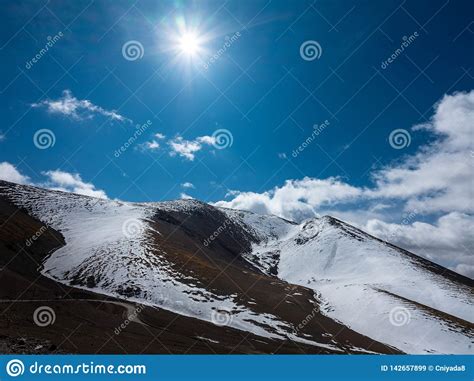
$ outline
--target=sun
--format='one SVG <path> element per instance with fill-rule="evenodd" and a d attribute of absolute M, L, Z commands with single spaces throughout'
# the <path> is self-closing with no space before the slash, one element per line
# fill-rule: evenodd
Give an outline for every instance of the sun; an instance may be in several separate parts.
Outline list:
<path fill-rule="evenodd" d="M 190 72 L 191 69 L 198 69 L 202 67 L 203 63 L 209 57 L 211 52 L 208 45 L 215 37 L 215 32 L 206 28 L 204 24 L 199 22 L 199 17 L 188 21 L 182 16 L 176 18 L 170 25 L 166 25 L 164 29 L 159 35 L 160 43 L 163 52 L 170 53 L 171 59 L 168 65 L 173 66 L 178 65 Z"/>
<path fill-rule="evenodd" d="M 181 35 L 179 39 L 178 46 L 179 50 L 184 54 L 188 55 L 189 56 L 193 56 L 197 54 L 201 49 L 199 36 L 195 33 L 191 32 L 186 32 Z"/>

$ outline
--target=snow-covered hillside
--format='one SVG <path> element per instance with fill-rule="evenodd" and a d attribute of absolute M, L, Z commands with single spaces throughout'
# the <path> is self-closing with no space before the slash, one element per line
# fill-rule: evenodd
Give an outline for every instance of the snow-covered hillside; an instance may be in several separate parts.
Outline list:
<path fill-rule="evenodd" d="M 267 338 L 288 339 L 333 350 L 340 351 L 336 346 L 314 342 L 294 334 L 294 327 L 270 313 L 256 312 L 248 306 L 239 303 L 237 294 L 216 293 L 199 284 L 199 280 L 176 270 L 165 257 L 161 248 L 150 237 L 161 232 L 153 228 L 151 217 L 159 211 L 176 211 L 191 213 L 203 204 L 192 200 L 184 200 L 161 203 L 137 204 L 103 200 L 66 193 L 43 190 L 38 188 L 21 186 L 4 186 L 0 184 L 0 195 L 4 194 L 16 205 L 27 210 L 34 217 L 63 234 L 66 244 L 51 254 L 43 264 L 42 274 L 68 285 L 92 290 L 101 293 L 162 308 L 180 314 L 219 324 L 226 325 Z"/>
<path fill-rule="evenodd" d="M 309 220 L 299 224 L 273 216 L 262 216 L 253 213 L 214 207 L 194 200 L 141 204 L 112 201 L 0 182 L 0 195 L 15 205 L 62 234 L 66 244 L 55 251 L 43 262 L 41 271 L 44 275 L 65 284 L 162 308 L 183 315 L 219 324 L 222 320 L 231 327 L 267 338 L 290 340 L 329 349 L 335 352 L 342 350 L 336 336 L 328 335 L 328 343 L 319 342 L 309 335 L 299 332 L 294 321 L 285 320 L 273 309 L 264 310 L 229 278 L 234 292 L 206 280 L 208 269 L 202 261 L 196 262 L 201 275 L 184 269 L 171 261 L 170 251 L 179 257 L 179 245 L 187 242 L 200 243 L 210 231 L 201 225 L 218 226 L 215 236 L 228 234 L 228 241 L 220 240 L 216 249 L 226 254 L 238 239 L 248 239 L 248 248 L 238 254 L 245 267 L 235 270 L 241 274 L 247 274 L 246 268 L 252 268 L 257 280 L 263 274 L 270 275 L 268 283 L 273 284 L 276 277 L 291 284 L 304 286 L 313 303 L 322 302 L 325 315 L 374 340 L 408 353 L 474 353 L 474 307 L 472 282 L 445 269 L 377 239 L 349 225 L 330 217 Z M 182 241 L 166 244 L 171 232 L 164 230 L 171 222 L 182 230 Z M 293 303 L 285 295 L 281 303 Z M 198 221 L 185 222 L 198 215 Z M 197 248 L 189 248 L 192 255 Z"/>
<path fill-rule="evenodd" d="M 244 257 L 266 273 L 274 274 L 290 283 L 303 285 L 314 289 L 326 302 L 325 312 L 330 316 L 359 332 L 409 353 L 474 353 L 473 330 L 467 331 L 458 318 L 473 324 L 474 318 L 474 306 L 472 288 L 444 276 L 443 271 L 434 271 L 421 259 L 391 245 L 385 243 L 331 217 L 307 220 L 298 227 L 280 220 L 288 228 L 273 229 L 283 233 L 276 238 L 269 235 L 269 239 L 253 246 L 253 251 Z M 254 218 L 245 218 L 246 222 L 253 225 Z"/>

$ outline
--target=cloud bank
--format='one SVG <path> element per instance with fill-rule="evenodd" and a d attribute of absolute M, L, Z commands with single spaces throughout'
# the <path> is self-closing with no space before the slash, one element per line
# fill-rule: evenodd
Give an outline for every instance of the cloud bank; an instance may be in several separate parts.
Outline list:
<path fill-rule="evenodd" d="M 106 199 L 108 198 L 105 191 L 98 189 L 91 183 L 84 182 L 79 174 L 73 174 L 66 172 L 58 170 L 51 171 L 47 171 L 41 174 L 45 175 L 48 179 L 47 183 L 45 184 L 47 188 L 66 192 L 70 192 L 79 194 L 99 198 Z"/>
<path fill-rule="evenodd" d="M 306 178 L 295 180 L 287 180 L 283 185 L 261 193 L 232 191 L 229 195 L 232 199 L 216 202 L 218 206 L 254 211 L 258 213 L 273 214 L 298 221 L 323 214 L 331 214 L 356 225 L 375 235 L 474 278 L 474 241 L 471 237 L 474 230 L 474 184 L 473 173 L 474 157 L 473 153 L 474 91 L 446 95 L 435 105 L 433 117 L 427 124 L 413 126 L 412 131 L 425 130 L 433 135 L 435 141 L 419 148 L 416 154 L 408 157 L 396 165 L 389 165 L 372 173 L 373 186 L 367 187 L 356 187 L 334 177 L 324 179 Z M 407 222 L 403 216 L 408 214 L 413 217 Z"/>
<path fill-rule="evenodd" d="M 31 185 L 37 186 L 54 190 L 58 190 L 68 192 L 99 198 L 107 199 L 108 197 L 104 190 L 98 189 L 91 183 L 84 182 L 79 174 L 75 173 L 75 174 L 59 170 L 52 170 L 41 173 L 45 176 L 45 180 L 41 182 L 37 183 L 32 182 L 30 178 L 20 173 L 16 167 L 12 164 L 7 162 L 2 162 L 0 165 L 0 180 L 8 181 L 20 184 Z"/>
<path fill-rule="evenodd" d="M 20 184 L 29 184 L 30 180 L 27 176 L 23 175 L 17 170 L 15 166 L 10 163 L 6 162 L 2 162 L 1 164 L 0 162 L 0 179 L 3 180 Z"/>

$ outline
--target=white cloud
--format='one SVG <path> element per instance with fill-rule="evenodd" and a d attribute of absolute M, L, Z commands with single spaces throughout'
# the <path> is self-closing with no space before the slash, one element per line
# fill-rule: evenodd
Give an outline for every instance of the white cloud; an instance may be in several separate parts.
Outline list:
<path fill-rule="evenodd" d="M 175 156 L 176 154 L 189 160 L 193 161 L 195 157 L 195 152 L 201 150 L 202 146 L 198 142 L 192 141 L 188 141 L 179 136 L 173 140 L 172 139 L 169 143 L 171 150 L 170 155 Z"/>
<path fill-rule="evenodd" d="M 50 99 L 37 103 L 32 104 L 31 106 L 36 108 L 45 107 L 50 114 L 59 114 L 79 120 L 90 119 L 95 115 L 102 115 L 118 121 L 131 121 L 113 110 L 107 110 L 94 104 L 88 100 L 80 100 L 73 96 L 70 90 L 64 90 L 61 97 L 55 100 Z"/>
<path fill-rule="evenodd" d="M 204 144 L 213 145 L 216 143 L 216 138 L 212 136 L 202 136 L 195 139 L 199 142 Z"/>
<path fill-rule="evenodd" d="M 103 190 L 97 189 L 95 187 L 92 183 L 88 183 L 84 182 L 79 174 L 73 174 L 66 172 L 58 170 L 50 171 L 41 173 L 48 177 L 47 187 L 52 189 L 75 193 L 88 196 L 106 199 L 108 198 L 106 194 Z"/>
<path fill-rule="evenodd" d="M 5 140 L 6 138 L 6 136 L 2 133 L 0 131 L 0 142 Z"/>
<path fill-rule="evenodd" d="M 28 184 L 29 182 L 29 178 L 18 171 L 15 166 L 10 163 L 6 162 L 2 162 L 1 164 L 0 162 L 0 179 L 3 180 L 20 184 Z"/>
<path fill-rule="evenodd" d="M 181 199 L 186 199 L 184 200 L 193 199 L 193 197 L 185 193 L 181 193 L 180 196 Z"/>
<path fill-rule="evenodd" d="M 153 141 L 146 142 L 144 148 L 145 148 L 149 150 L 156 150 L 160 148 L 160 144 L 155 140 L 151 140 Z"/>
<path fill-rule="evenodd" d="M 474 216 L 457 212 L 453 212 L 442 216 L 432 224 L 424 222 L 415 221 L 411 223 L 389 223 L 376 219 L 369 220 L 364 229 L 369 233 L 393 243 L 401 247 L 423 256 L 428 259 L 442 263 L 449 267 L 457 267 L 461 263 L 467 266 L 474 266 L 474 258 L 471 252 L 474 247 L 474 237 L 472 233 L 474 226 Z"/>
<path fill-rule="evenodd" d="M 194 184 L 193 184 L 190 182 L 186 182 L 184 183 L 183 183 L 180 185 L 184 188 L 193 189 L 195 188 Z"/>
<path fill-rule="evenodd" d="M 388 236 L 392 242 L 460 272 L 472 276 L 474 263 L 473 258 L 474 241 L 470 237 L 474 228 L 474 202 L 473 161 L 474 91 L 446 95 L 435 105 L 434 114 L 429 123 L 416 126 L 411 130 L 415 133 L 422 129 L 431 132 L 435 139 L 432 143 L 422 146 L 417 153 L 404 159 L 396 165 L 389 165 L 372 173 L 373 187 L 355 187 L 336 178 L 321 179 L 307 178 L 300 180 L 287 180 L 283 186 L 261 193 L 233 191 L 231 201 L 219 201 L 215 205 L 278 215 L 290 219 L 299 220 L 320 214 L 330 214 L 362 227 L 375 235 L 383 238 Z M 417 219 L 407 223 L 396 215 L 402 211 L 408 212 L 416 211 Z M 418 222 L 419 218 L 430 222 Z"/>
<path fill-rule="evenodd" d="M 169 155 L 173 157 L 176 156 L 180 156 L 192 162 L 195 158 L 195 154 L 203 149 L 204 146 L 209 145 L 213 145 L 216 143 L 216 139 L 211 136 L 203 136 L 197 137 L 192 140 L 185 140 L 182 136 L 178 135 L 176 137 L 167 141 L 167 145 L 169 146 Z M 159 133 L 154 134 L 155 139 L 144 143 L 139 147 L 143 150 L 156 150 L 161 147 L 161 146 L 158 140 L 163 140 L 167 137 L 163 134 Z"/>
<path fill-rule="evenodd" d="M 170 156 L 174 156 L 178 155 L 188 160 L 193 161 L 195 158 L 195 153 L 199 151 L 203 148 L 203 145 L 211 145 L 215 143 L 215 138 L 211 136 L 204 136 L 198 137 L 194 140 L 185 140 L 182 136 L 178 136 L 168 142 L 171 149 Z"/>
<path fill-rule="evenodd" d="M 300 220 L 317 215 L 318 208 L 323 207 L 328 207 L 333 204 L 342 201 L 347 202 L 360 196 L 362 192 L 360 189 L 344 183 L 336 178 L 330 178 L 323 180 L 306 177 L 301 180 L 287 180 L 284 185 L 263 193 L 245 192 L 239 192 L 233 191 L 231 194 L 235 197 L 230 201 L 218 201 L 216 205 L 230 208 L 252 210 L 261 214 L 275 214 L 289 219 Z"/>
<path fill-rule="evenodd" d="M 139 149 L 144 150 L 154 151 L 158 150 L 161 146 L 161 145 L 158 141 L 158 140 L 162 140 L 166 138 L 165 134 L 160 133 L 156 133 L 153 135 L 155 139 L 153 139 L 144 143 L 139 145 Z"/>
<path fill-rule="evenodd" d="M 374 197 L 397 198 L 406 200 L 406 210 L 416 209 L 426 213 L 459 211 L 473 213 L 474 209 L 473 198 L 474 194 L 472 178 L 474 160 L 470 156 L 474 135 L 474 91 L 466 93 L 463 92 L 445 96 L 435 107 L 435 114 L 429 123 L 421 126 L 415 126 L 414 130 L 425 129 L 432 132 L 438 139 L 432 144 L 424 147 L 415 155 L 409 158 L 399 166 L 390 166 L 374 174 L 376 188 L 368 192 L 368 196 Z"/>
<path fill-rule="evenodd" d="M 2 162 L 0 165 L 0 179 L 3 180 L 20 184 L 34 185 L 54 190 L 58 190 L 62 191 L 75 193 L 88 196 L 106 199 L 108 198 L 105 191 L 98 189 L 91 183 L 84 182 L 80 175 L 58 170 L 52 170 L 41 173 L 46 177 L 46 180 L 38 183 L 32 182 L 30 178 L 24 175 L 13 165 L 7 162 Z"/>

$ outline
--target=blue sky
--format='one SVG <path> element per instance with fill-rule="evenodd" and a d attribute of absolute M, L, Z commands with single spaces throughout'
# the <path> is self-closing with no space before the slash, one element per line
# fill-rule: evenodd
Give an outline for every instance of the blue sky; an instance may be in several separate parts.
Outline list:
<path fill-rule="evenodd" d="M 64 2 L 50 1 L 1 2 L 1 78 L 0 175 L 11 180 L 129 201 L 156 201 L 189 196 L 224 206 L 239 207 L 299 219 L 328 212 L 370 230 L 442 263 L 470 274 L 473 269 L 470 240 L 457 244 L 447 238 L 438 245 L 442 250 L 432 258 L 426 241 L 430 235 L 453 236 L 446 226 L 472 227 L 472 196 L 464 181 L 459 185 L 447 175 L 444 182 L 421 190 L 414 183 L 424 175 L 416 171 L 423 162 L 437 163 L 432 151 L 454 151 L 442 141 L 452 140 L 439 116 L 461 114 L 460 119 L 469 125 L 473 82 L 473 6 L 471 1 L 266 1 L 84 1 Z M 472 170 L 472 146 L 456 146 L 456 153 L 465 154 L 467 168 Z M 398 168 L 406 169 L 404 192 L 394 190 Z M 393 133 L 401 129 L 401 146 L 394 148 Z M 193 55 L 190 47 L 182 47 L 184 35 L 197 50 Z M 472 143 L 472 133 L 460 129 L 465 139 Z M 459 166 L 459 178 L 465 178 L 465 167 Z M 120 149 L 131 137 L 133 141 L 124 151 Z M 311 57 L 312 46 L 318 54 Z M 459 204 L 448 202 L 457 197 Z"/>

